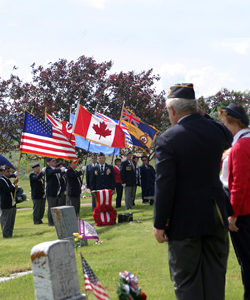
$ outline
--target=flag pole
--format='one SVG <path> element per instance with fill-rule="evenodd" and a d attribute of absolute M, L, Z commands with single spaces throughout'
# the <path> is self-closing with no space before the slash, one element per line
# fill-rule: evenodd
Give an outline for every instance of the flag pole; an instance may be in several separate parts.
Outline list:
<path fill-rule="evenodd" d="M 123 110 L 125 105 L 125 101 L 124 99 L 122 106 L 120 117 L 119 124 L 117 125 L 120 125 L 122 121 Z M 115 151 L 115 147 L 113 152 L 111 164 L 113 165 L 114 155 Z"/>

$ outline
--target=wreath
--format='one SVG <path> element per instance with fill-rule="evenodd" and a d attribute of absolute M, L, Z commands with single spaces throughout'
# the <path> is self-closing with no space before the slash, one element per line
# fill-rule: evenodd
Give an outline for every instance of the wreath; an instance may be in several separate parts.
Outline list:
<path fill-rule="evenodd" d="M 105 205 L 100 206 L 102 207 L 96 207 L 94 210 L 93 217 L 95 221 L 97 226 L 110 225 L 112 225 L 116 223 L 117 212 L 116 211 L 112 206 L 103 204 Z M 101 213 L 109 213 L 110 217 L 110 220 L 108 221 L 104 220 L 104 222 L 101 218 Z"/>

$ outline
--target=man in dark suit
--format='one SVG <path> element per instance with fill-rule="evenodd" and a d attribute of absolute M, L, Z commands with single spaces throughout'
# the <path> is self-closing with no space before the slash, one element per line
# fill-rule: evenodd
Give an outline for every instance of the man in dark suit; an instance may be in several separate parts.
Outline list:
<path fill-rule="evenodd" d="M 53 226 L 54 224 L 51 212 L 51 207 L 55 207 L 58 206 L 59 202 L 59 196 L 61 188 L 60 181 L 60 176 L 61 172 L 65 172 L 65 167 L 63 167 L 56 169 L 56 159 L 54 158 L 47 158 L 47 165 L 48 165 L 45 171 L 46 177 L 46 195 L 48 203 L 48 224 L 49 226 Z"/>
<path fill-rule="evenodd" d="M 156 144 L 156 193 L 154 223 L 154 231 L 156 239 L 160 243 L 168 241 L 169 261 L 170 272 L 173 280 L 177 299 L 186 300 L 220 300 L 224 299 L 225 285 L 225 278 L 228 250 L 227 216 L 225 202 L 225 195 L 219 177 L 221 159 L 223 151 L 231 146 L 232 136 L 223 125 L 215 122 L 197 112 L 197 105 L 192 84 L 180 84 L 172 87 L 169 92 L 167 103 L 167 108 L 172 126 L 157 139 Z"/>
<path fill-rule="evenodd" d="M 85 169 L 85 165 L 80 172 L 76 170 L 78 162 L 76 159 L 75 161 L 71 161 L 68 169 L 66 175 L 67 173 L 68 191 L 68 195 L 70 204 L 75 207 L 76 216 L 79 216 L 80 210 L 80 203 L 81 189 L 82 183 L 81 176 L 82 176 Z"/>
<path fill-rule="evenodd" d="M 142 199 L 142 203 L 145 203 L 149 201 L 150 199 L 150 205 L 153 205 L 154 201 L 154 197 L 155 177 L 155 169 L 148 163 L 148 159 L 145 155 L 141 157 L 141 159 L 143 163 L 140 167 L 140 179 L 141 183 Z"/>
<path fill-rule="evenodd" d="M 16 210 L 16 202 L 14 198 L 15 193 L 15 189 L 17 189 L 18 185 L 17 187 L 18 178 L 16 178 L 12 184 L 10 180 L 9 179 L 11 172 L 10 168 L 8 166 L 4 165 L 5 166 L 1 166 L 2 172 L 1 176 L 0 177 L 0 188 L 1 210 L 1 225 L 2 233 L 4 238 L 11 238 L 12 236 L 15 222 Z"/>
<path fill-rule="evenodd" d="M 41 173 L 39 163 L 35 163 L 32 167 L 33 171 L 30 175 L 29 177 L 30 181 L 31 192 L 31 196 L 33 203 L 33 220 L 34 224 L 43 224 L 42 219 L 44 215 L 45 207 L 45 194 L 44 177 L 45 171 L 44 169 Z"/>
<path fill-rule="evenodd" d="M 66 190 L 67 186 L 66 169 L 65 172 L 62 172 L 59 177 L 60 183 L 60 192 L 58 198 L 58 206 L 62 206 L 66 205 Z M 64 166 L 62 161 L 56 164 L 56 169 L 60 169 Z"/>
<path fill-rule="evenodd" d="M 98 163 L 97 162 L 97 156 L 96 154 L 92 154 L 91 159 L 91 163 L 86 166 L 86 184 L 87 188 L 91 190 L 90 184 L 93 180 L 94 173 L 93 171 L 95 167 L 96 167 Z M 96 201 L 94 193 L 91 193 L 92 199 L 92 209 L 93 211 L 96 206 Z"/>
<path fill-rule="evenodd" d="M 127 154 L 127 159 L 122 162 L 121 165 L 121 169 L 120 174 L 122 182 L 122 184 L 125 189 L 125 203 L 126 209 L 131 209 L 133 205 L 133 203 L 136 187 L 136 167 L 132 159 L 133 155 L 131 151 L 130 150 Z"/>
<path fill-rule="evenodd" d="M 93 170 L 93 177 L 91 182 L 90 183 L 90 187 L 92 191 L 96 190 L 111 189 L 113 194 L 115 190 L 115 175 L 114 171 L 113 166 L 106 163 L 106 158 L 104 154 L 105 153 L 99 153 L 98 158 L 98 164 Z"/>

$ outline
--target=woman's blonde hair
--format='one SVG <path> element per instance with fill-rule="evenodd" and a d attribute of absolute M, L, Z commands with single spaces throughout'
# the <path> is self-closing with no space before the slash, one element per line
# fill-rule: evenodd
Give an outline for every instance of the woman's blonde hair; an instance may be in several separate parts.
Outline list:
<path fill-rule="evenodd" d="M 219 107 L 217 110 L 218 110 L 218 116 L 220 120 L 221 121 L 225 120 L 230 124 L 235 125 L 237 125 L 242 129 L 249 127 L 245 124 L 239 119 L 232 116 L 228 113 L 226 109 L 223 109 Z"/>

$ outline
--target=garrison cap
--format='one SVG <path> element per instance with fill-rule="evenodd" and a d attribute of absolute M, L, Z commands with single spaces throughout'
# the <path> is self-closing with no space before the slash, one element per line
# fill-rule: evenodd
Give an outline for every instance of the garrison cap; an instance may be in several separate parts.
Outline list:
<path fill-rule="evenodd" d="M 33 169 L 41 165 L 38 163 L 36 163 L 32 165 L 32 167 Z"/>
<path fill-rule="evenodd" d="M 175 84 L 174 86 L 170 87 L 170 89 L 168 93 L 168 98 L 180 98 L 192 100 L 195 100 L 195 93 L 193 88 L 193 84 L 191 83 L 183 83 L 179 84 Z"/>

